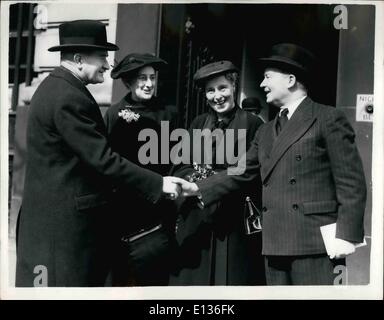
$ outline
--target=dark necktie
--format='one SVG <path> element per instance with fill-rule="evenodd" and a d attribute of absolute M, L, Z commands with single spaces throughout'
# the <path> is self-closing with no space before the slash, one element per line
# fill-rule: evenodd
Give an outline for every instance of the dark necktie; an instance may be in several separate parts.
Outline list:
<path fill-rule="evenodd" d="M 287 115 L 289 111 L 288 108 L 284 108 L 280 113 L 277 120 L 277 126 L 276 130 L 278 135 L 282 130 L 284 126 L 288 120 L 288 116 Z"/>

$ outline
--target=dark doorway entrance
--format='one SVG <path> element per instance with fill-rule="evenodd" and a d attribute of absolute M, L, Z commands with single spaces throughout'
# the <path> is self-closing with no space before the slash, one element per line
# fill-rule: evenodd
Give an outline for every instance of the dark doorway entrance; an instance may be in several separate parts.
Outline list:
<path fill-rule="evenodd" d="M 238 102 L 248 96 L 257 96 L 264 102 L 264 95 L 259 87 L 263 71 L 258 68 L 257 59 L 267 55 L 270 48 L 274 43 L 289 42 L 304 46 L 313 52 L 319 59 L 319 66 L 311 91 L 312 98 L 318 102 L 334 105 L 336 101 L 337 71 L 338 59 L 339 31 L 334 28 L 333 23 L 335 16 L 333 12 L 334 5 L 301 5 L 292 4 L 288 5 L 276 4 L 185 4 L 181 5 L 163 5 L 162 36 L 160 46 L 160 55 L 171 63 L 168 79 L 176 79 L 176 92 L 172 90 L 166 90 L 168 95 L 176 93 L 173 99 L 183 116 L 183 125 L 188 126 L 193 118 L 197 115 L 207 111 L 203 97 L 193 85 L 192 78 L 195 71 L 203 65 L 211 61 L 224 59 L 233 61 L 241 70 L 241 79 Z M 274 115 L 274 108 L 270 108 L 269 119 Z"/>

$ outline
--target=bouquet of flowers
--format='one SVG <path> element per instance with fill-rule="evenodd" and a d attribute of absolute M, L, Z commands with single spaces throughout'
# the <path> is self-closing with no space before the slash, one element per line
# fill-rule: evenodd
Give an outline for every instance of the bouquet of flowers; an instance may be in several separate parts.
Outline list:
<path fill-rule="evenodd" d="M 186 178 L 189 182 L 194 182 L 208 178 L 208 177 L 217 173 L 218 172 L 214 171 L 211 165 L 203 164 L 198 164 L 194 161 L 193 164 L 194 171 L 191 175 L 187 175 Z M 205 206 L 201 199 L 201 196 L 197 196 L 197 206 L 202 210 L 203 210 Z M 181 216 L 178 216 L 175 226 L 175 232 L 177 232 L 178 226 L 180 222 Z"/>
<path fill-rule="evenodd" d="M 186 177 L 189 182 L 193 182 L 205 179 L 214 174 L 216 174 L 211 165 L 206 164 L 202 164 L 200 165 L 195 162 L 193 164 L 194 172 Z"/>

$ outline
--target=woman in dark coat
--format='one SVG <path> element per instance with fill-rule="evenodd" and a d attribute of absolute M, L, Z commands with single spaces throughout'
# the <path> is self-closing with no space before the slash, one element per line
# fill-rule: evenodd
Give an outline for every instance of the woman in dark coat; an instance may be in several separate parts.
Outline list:
<path fill-rule="evenodd" d="M 249 285 L 264 284 L 264 276 L 263 261 L 261 255 L 261 239 L 260 234 L 247 235 L 245 225 L 244 214 L 246 196 L 250 196 L 256 205 L 261 198 L 259 181 L 255 181 L 247 190 L 243 189 L 212 205 L 202 208 L 198 198 L 188 198 L 180 205 L 178 221 L 176 227 L 176 235 L 178 246 L 174 261 L 176 265 L 170 280 L 170 285 Z M 195 118 L 191 124 L 190 131 L 191 136 L 194 129 L 207 129 L 211 132 L 218 128 L 224 130 L 224 137 L 233 129 L 235 134 L 234 143 L 229 145 L 235 157 L 241 143 L 246 145 L 247 150 L 258 127 L 263 123 L 260 119 L 247 111 L 243 111 L 235 102 L 235 93 L 238 74 L 235 66 L 230 61 L 220 61 L 206 65 L 196 72 L 194 79 L 204 91 L 210 111 Z M 195 164 L 183 165 L 176 168 L 173 174 L 191 181 L 195 181 L 228 168 L 230 162 L 227 157 L 222 164 L 215 155 L 215 150 L 219 148 L 220 143 L 224 143 L 224 138 L 216 138 L 212 144 L 212 166 L 207 167 L 205 163 L 196 164 L 196 158 L 190 161 Z M 239 129 L 246 129 L 246 135 L 245 140 L 240 138 Z M 201 143 L 203 141 L 192 141 L 191 146 Z"/>
<path fill-rule="evenodd" d="M 114 79 L 120 78 L 129 90 L 128 94 L 118 103 L 110 107 L 106 113 L 105 120 L 108 131 L 109 141 L 113 150 L 136 164 L 166 176 L 170 169 L 170 164 L 161 164 L 160 152 L 161 148 L 161 125 L 169 126 L 169 131 L 177 127 L 177 112 L 174 106 L 165 105 L 154 95 L 156 84 L 156 71 L 166 65 L 165 61 L 150 54 L 135 54 L 129 54 L 112 70 L 111 75 Z M 117 187 L 114 202 L 114 213 L 116 217 L 116 248 L 110 248 L 116 252 L 111 276 L 112 286 L 130 286 L 167 285 L 168 281 L 167 257 L 162 251 L 167 245 L 162 246 L 158 243 L 152 243 L 148 250 L 160 250 L 156 258 L 148 261 L 143 259 L 147 252 L 137 252 L 127 243 L 127 239 L 141 230 L 149 230 L 160 224 L 169 232 L 171 240 L 174 228 L 169 225 L 174 217 L 172 202 L 165 199 L 154 205 L 127 189 Z M 158 159 L 152 163 L 146 163 L 140 157 L 140 148 L 148 142 L 138 140 L 139 134 L 143 129 L 149 129 L 154 131 L 158 138 L 158 151 L 156 155 Z M 136 209 L 135 214 L 126 214 L 125 210 L 133 205 Z"/>

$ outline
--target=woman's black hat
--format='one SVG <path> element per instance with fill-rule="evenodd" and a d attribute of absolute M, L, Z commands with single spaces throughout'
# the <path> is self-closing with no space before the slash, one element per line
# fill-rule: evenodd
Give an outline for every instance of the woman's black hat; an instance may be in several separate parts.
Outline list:
<path fill-rule="evenodd" d="M 128 77 L 139 69 L 146 66 L 150 65 L 157 70 L 164 66 L 168 63 L 160 58 L 159 58 L 152 54 L 148 53 L 130 53 L 114 67 L 111 72 L 111 78 L 116 79 L 122 77 Z"/>
<path fill-rule="evenodd" d="M 194 75 L 193 79 L 195 82 L 200 84 L 204 81 L 210 78 L 214 77 L 230 72 L 239 72 L 238 68 L 231 62 L 230 61 L 222 60 L 224 61 L 219 61 L 210 63 L 198 69 Z"/>

